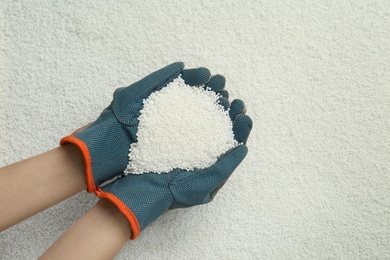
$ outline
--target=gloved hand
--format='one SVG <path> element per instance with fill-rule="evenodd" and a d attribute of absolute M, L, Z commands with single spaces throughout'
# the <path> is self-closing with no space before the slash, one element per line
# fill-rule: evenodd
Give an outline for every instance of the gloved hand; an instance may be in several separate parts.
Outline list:
<path fill-rule="evenodd" d="M 139 81 L 127 87 L 117 89 L 114 94 L 113 100 L 109 106 L 103 111 L 96 121 L 76 131 L 71 135 L 61 139 L 60 144 L 72 143 L 80 149 L 84 158 L 88 192 L 95 191 L 97 187 L 106 181 L 111 179 L 117 175 L 122 173 L 126 167 L 128 162 L 128 155 L 130 144 L 137 141 L 136 135 L 138 127 L 138 118 L 143 107 L 142 100 L 146 98 L 154 91 L 159 90 L 181 74 L 187 85 L 202 85 L 208 82 L 212 82 L 219 78 L 224 79 L 220 76 L 216 76 L 210 80 L 210 71 L 205 68 L 183 70 L 184 64 L 180 62 L 176 62 L 151 74 Z M 215 92 L 219 92 L 226 97 L 227 93 L 219 84 L 213 84 Z"/>
<path fill-rule="evenodd" d="M 246 142 L 252 127 L 252 121 L 245 113 L 245 104 L 240 100 L 235 100 L 231 103 L 229 114 L 233 122 L 233 131 L 236 139 L 239 143 L 243 143 L 229 151 L 218 159 L 214 165 L 202 170 L 187 171 L 176 169 L 166 174 L 147 173 L 145 174 L 127 175 L 119 178 L 107 185 L 98 188 L 94 193 L 102 199 L 107 199 L 117 206 L 120 211 L 124 214 L 128 221 L 132 232 L 131 239 L 135 239 L 143 229 L 156 219 L 167 210 L 176 208 L 189 207 L 210 202 L 218 191 L 225 183 L 230 176 L 247 154 L 247 149 Z M 229 105 L 226 99 L 222 103 Z M 220 78 L 215 81 L 220 81 L 224 78 Z"/>

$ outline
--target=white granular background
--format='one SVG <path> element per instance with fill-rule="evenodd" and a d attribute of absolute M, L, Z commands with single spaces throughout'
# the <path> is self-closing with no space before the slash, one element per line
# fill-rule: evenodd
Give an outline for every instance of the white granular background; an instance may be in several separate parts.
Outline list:
<path fill-rule="evenodd" d="M 166 173 L 176 168 L 189 170 L 206 168 L 214 164 L 221 155 L 238 145 L 232 130 L 232 123 L 227 111 L 218 103 L 219 95 L 212 91 L 203 87 L 193 87 L 186 85 L 182 78 L 178 77 L 161 90 L 153 93 L 143 102 L 144 106 L 140 113 L 137 135 L 138 142 L 131 144 L 129 152 L 129 164 L 123 173 L 128 174 L 139 174 L 152 172 L 157 173 Z"/>

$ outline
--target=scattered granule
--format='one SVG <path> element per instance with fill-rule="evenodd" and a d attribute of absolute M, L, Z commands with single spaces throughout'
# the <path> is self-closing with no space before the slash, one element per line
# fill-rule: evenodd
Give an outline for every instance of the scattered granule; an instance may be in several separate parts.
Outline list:
<path fill-rule="evenodd" d="M 221 155 L 238 145 L 232 130 L 232 123 L 228 113 L 218 102 L 220 95 L 209 89 L 205 89 L 204 86 L 194 87 L 185 84 L 184 80 L 180 76 L 159 91 L 153 93 L 143 101 L 143 108 L 140 112 L 136 143 L 131 144 L 129 151 L 129 162 L 124 172 L 125 174 L 166 173 L 176 168 L 187 170 L 202 169 L 213 165 Z"/>

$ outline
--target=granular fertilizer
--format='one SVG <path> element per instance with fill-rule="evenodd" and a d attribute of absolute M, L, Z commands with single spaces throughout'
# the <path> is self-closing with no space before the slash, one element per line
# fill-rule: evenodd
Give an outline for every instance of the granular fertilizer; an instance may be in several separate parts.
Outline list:
<path fill-rule="evenodd" d="M 125 174 L 139 174 L 152 172 L 157 173 L 166 173 L 176 168 L 187 170 L 202 169 L 213 165 L 221 155 L 238 145 L 232 130 L 232 123 L 228 114 L 218 102 L 220 95 L 209 89 L 205 89 L 204 86 L 196 87 L 186 85 L 183 79 L 179 76 L 165 87 L 158 91 L 152 93 L 143 103 L 144 107 L 140 112 L 137 136 L 138 142 L 131 144 L 129 151 L 129 163 L 124 171 Z"/>

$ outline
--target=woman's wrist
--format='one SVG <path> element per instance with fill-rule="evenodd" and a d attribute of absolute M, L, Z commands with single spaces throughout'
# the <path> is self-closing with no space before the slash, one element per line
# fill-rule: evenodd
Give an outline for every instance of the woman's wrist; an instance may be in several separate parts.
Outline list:
<path fill-rule="evenodd" d="M 129 225 L 126 219 L 118 209 L 113 204 L 106 200 L 101 200 L 90 210 L 60 237 L 58 241 L 49 248 L 40 259 L 112 259 L 117 253 L 129 240 L 131 233 Z"/>
<path fill-rule="evenodd" d="M 0 203 L 2 206 L 0 209 L 0 231 L 5 229 L 79 192 L 86 188 L 86 182 L 84 170 L 84 161 L 78 148 L 72 145 L 64 145 L 34 157 L 0 168 Z"/>

